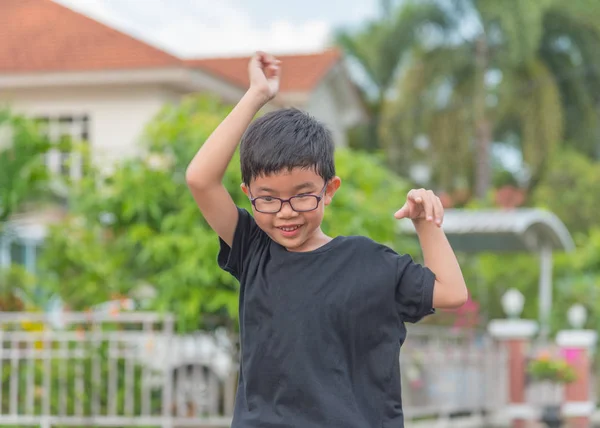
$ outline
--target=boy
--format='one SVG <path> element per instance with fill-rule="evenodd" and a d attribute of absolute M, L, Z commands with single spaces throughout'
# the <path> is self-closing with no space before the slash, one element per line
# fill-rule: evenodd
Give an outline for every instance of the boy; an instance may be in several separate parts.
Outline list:
<path fill-rule="evenodd" d="M 417 230 L 427 267 L 419 266 L 407 255 L 401 255 L 364 237 L 328 237 L 320 228 L 325 206 L 329 205 L 342 180 L 335 176 L 333 141 L 327 130 L 311 117 L 295 109 L 285 109 L 267 114 L 251 123 L 258 110 L 275 96 L 279 88 L 280 62 L 270 55 L 258 52 L 249 63 L 250 88 L 237 105 L 207 140 L 189 165 L 186 178 L 197 205 L 220 239 L 219 265 L 240 281 L 240 322 L 241 358 L 239 382 L 232 428 L 359 428 L 404 427 L 400 390 L 399 351 L 406 335 L 404 322 L 416 322 L 437 308 L 455 308 L 466 302 L 467 291 L 458 263 L 441 228 L 443 209 L 439 199 L 430 191 L 412 190 L 395 218 L 411 218 Z M 242 189 L 252 202 L 253 216 L 243 209 L 237 208 L 222 183 L 223 176 L 241 138 Z"/>

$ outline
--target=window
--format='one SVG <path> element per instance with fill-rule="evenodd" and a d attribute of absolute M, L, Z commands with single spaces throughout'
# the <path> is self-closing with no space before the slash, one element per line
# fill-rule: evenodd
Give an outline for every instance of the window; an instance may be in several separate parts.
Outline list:
<path fill-rule="evenodd" d="M 41 250 L 47 230 L 46 226 L 35 223 L 21 223 L 12 221 L 7 222 L 3 232 L 0 236 L 0 268 L 8 266 L 11 264 L 18 264 L 23 266 L 30 272 L 35 273 Z"/>
<path fill-rule="evenodd" d="M 0 268 L 6 267 L 12 264 L 16 264 L 21 265 L 27 269 L 30 273 L 35 273 L 41 250 L 41 242 L 35 242 L 27 240 L 11 239 L 5 236 L 4 239 L 0 238 Z"/>
<path fill-rule="evenodd" d="M 21 243 L 13 241 L 10 245 L 10 262 L 16 264 L 25 265 L 26 259 L 26 247 Z"/>
<path fill-rule="evenodd" d="M 49 151 L 46 157 L 46 163 L 50 171 L 55 174 L 59 174 L 66 178 L 74 179 L 75 180 L 82 177 L 85 167 L 83 156 L 78 150 L 73 150 L 72 145 L 85 144 L 89 143 L 90 133 L 90 120 L 88 115 L 62 115 L 54 116 L 38 117 L 36 120 L 40 126 L 41 131 L 49 138 L 55 147 Z"/>

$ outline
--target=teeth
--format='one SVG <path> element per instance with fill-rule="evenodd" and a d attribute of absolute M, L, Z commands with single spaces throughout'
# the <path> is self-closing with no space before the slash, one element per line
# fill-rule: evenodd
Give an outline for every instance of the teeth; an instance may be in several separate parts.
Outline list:
<path fill-rule="evenodd" d="M 299 226 L 296 226 L 294 227 L 289 228 L 285 227 L 280 228 L 281 230 L 289 232 L 293 231 L 299 228 Z"/>

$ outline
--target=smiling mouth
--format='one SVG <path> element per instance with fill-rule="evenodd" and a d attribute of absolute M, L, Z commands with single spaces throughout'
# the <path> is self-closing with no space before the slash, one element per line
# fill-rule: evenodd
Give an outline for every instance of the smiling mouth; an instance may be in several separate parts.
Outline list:
<path fill-rule="evenodd" d="M 298 229 L 301 225 L 296 225 L 298 226 L 285 227 L 281 227 L 277 228 L 285 232 L 292 232 Z"/>

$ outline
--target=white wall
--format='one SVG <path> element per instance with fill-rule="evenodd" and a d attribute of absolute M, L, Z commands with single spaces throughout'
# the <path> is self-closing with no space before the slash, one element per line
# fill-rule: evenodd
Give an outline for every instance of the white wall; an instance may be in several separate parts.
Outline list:
<path fill-rule="evenodd" d="M 184 94 L 175 90 L 147 83 L 127 86 L 105 85 L 66 87 L 19 88 L 0 92 L 0 107 L 7 104 L 12 108 L 31 116 L 90 115 L 90 142 L 94 159 L 97 164 L 110 165 L 116 160 L 139 154 L 138 142 L 144 128 L 165 103 L 177 101 Z M 306 100 L 305 95 L 301 95 L 303 108 L 327 125 L 331 129 L 336 146 L 347 146 L 346 128 L 360 118 L 360 111 L 348 90 L 342 83 L 339 70 L 335 70 L 322 81 Z"/>
<path fill-rule="evenodd" d="M 90 115 L 90 141 L 94 162 L 103 165 L 139 153 L 138 141 L 146 125 L 165 103 L 179 100 L 180 94 L 157 86 L 121 86 L 65 88 L 21 89 L 0 93 L 0 105 L 7 105 L 14 110 L 30 116 Z"/>
<path fill-rule="evenodd" d="M 324 122 L 332 131 L 335 143 L 339 147 L 344 147 L 348 145 L 347 136 L 348 130 L 360 123 L 364 123 L 367 117 L 357 91 L 348 78 L 343 68 L 339 65 L 326 76 L 312 93 L 306 105 L 306 109 L 312 114 Z"/>
<path fill-rule="evenodd" d="M 343 147 L 347 145 L 345 130 L 339 116 L 339 111 L 342 107 L 336 103 L 335 95 L 330 86 L 322 82 L 311 95 L 309 100 L 305 107 L 306 111 L 325 124 L 331 130 L 334 142 L 339 147 Z"/>

